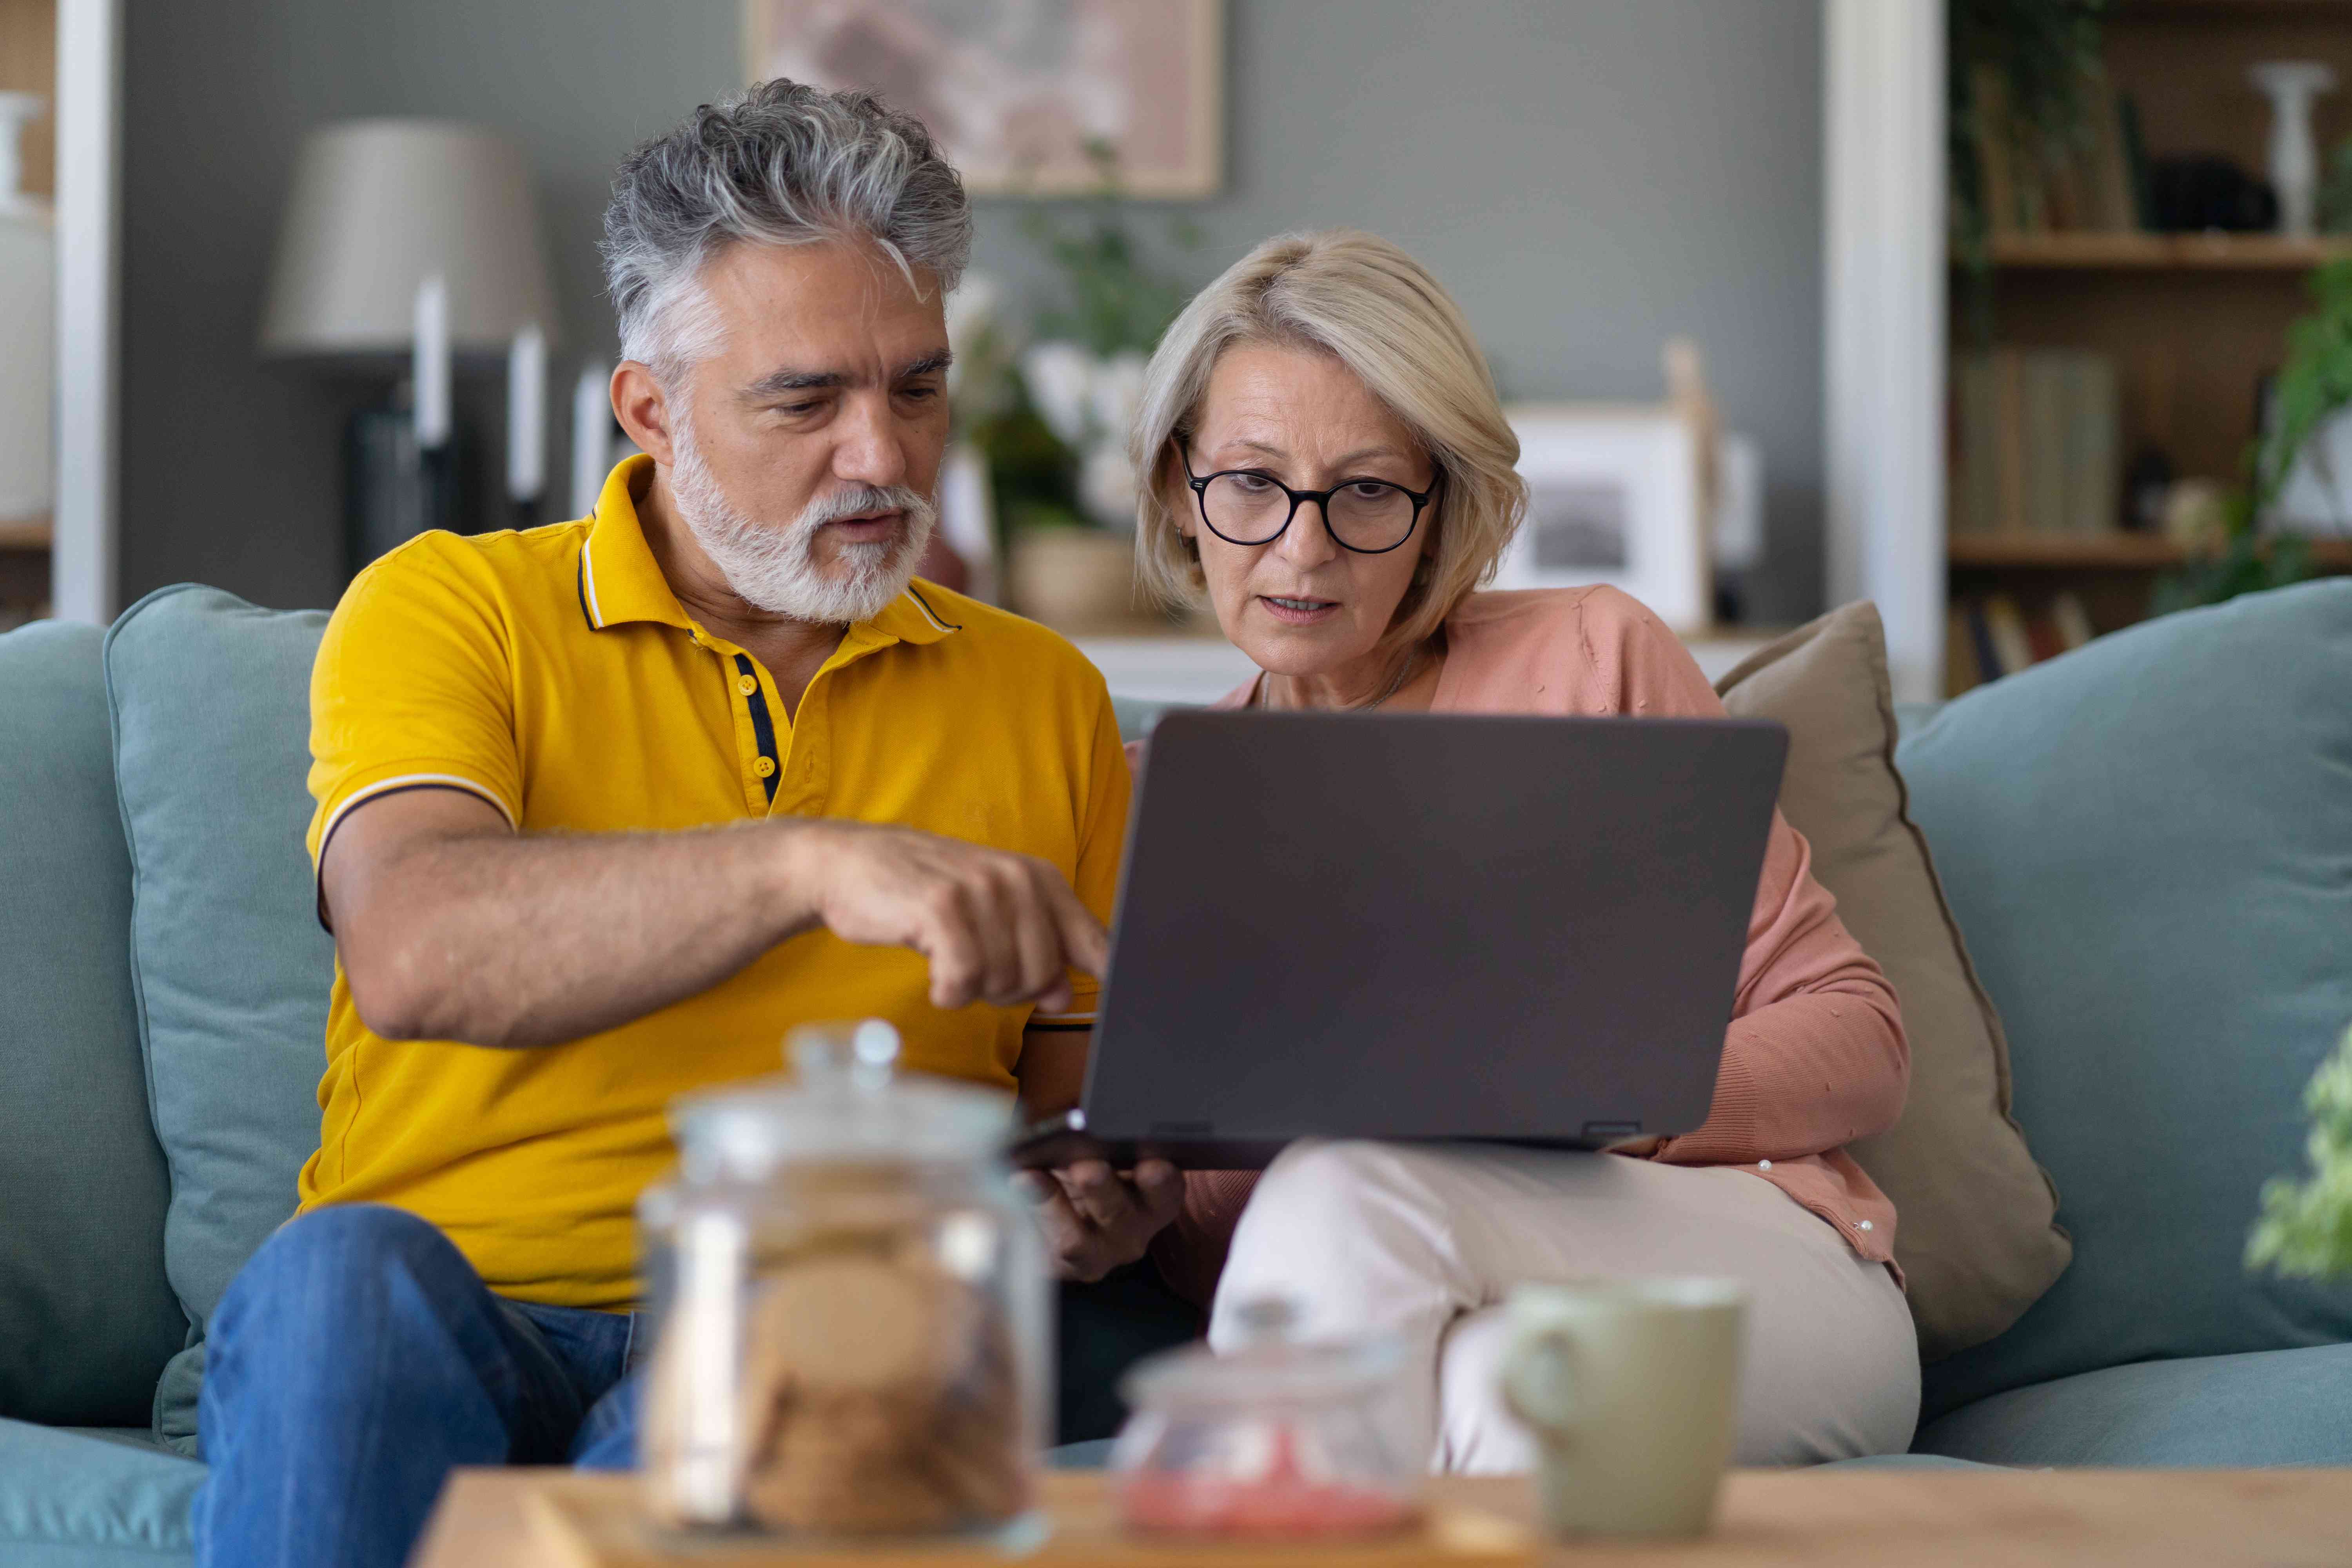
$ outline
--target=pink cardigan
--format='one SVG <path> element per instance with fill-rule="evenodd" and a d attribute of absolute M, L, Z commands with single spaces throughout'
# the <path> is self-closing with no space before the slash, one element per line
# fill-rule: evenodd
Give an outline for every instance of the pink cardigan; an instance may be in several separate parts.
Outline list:
<path fill-rule="evenodd" d="M 1860 1258 L 1892 1265 L 1895 1209 L 1842 1146 L 1891 1127 L 1904 1106 L 1909 1055 L 1896 996 L 1886 978 L 1836 918 L 1834 899 L 1811 877 L 1808 843 L 1775 811 L 1711 1112 L 1697 1131 L 1620 1152 L 1684 1165 L 1737 1165 L 1770 1183 L 1836 1228 Z M 1722 716 L 1723 706 L 1680 640 L 1641 604 L 1613 588 L 1473 594 L 1446 623 L 1446 656 L 1431 707 L 1434 711 L 1571 715 Z M 1188 1172 L 1184 1212 L 1154 1243 L 1152 1255 L 1172 1287 L 1206 1303 L 1255 1178 L 1254 1173 Z M 1241 708 L 1252 693 L 1244 685 L 1217 705 Z M 1128 749 L 1139 772 L 1145 752 L 1139 742 Z"/>

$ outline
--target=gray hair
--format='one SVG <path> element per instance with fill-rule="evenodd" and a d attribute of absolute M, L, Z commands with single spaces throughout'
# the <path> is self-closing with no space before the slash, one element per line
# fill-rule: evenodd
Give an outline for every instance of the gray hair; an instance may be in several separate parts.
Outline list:
<path fill-rule="evenodd" d="M 713 350 L 716 327 L 699 280 L 704 266 L 739 241 L 789 246 L 849 238 L 874 243 L 919 289 L 918 268 L 946 292 L 955 288 L 970 254 L 973 224 L 962 183 L 919 120 L 891 110 L 869 90 L 830 91 L 777 78 L 744 89 L 640 146 L 621 164 L 605 213 L 602 253 L 625 357 L 646 363 L 665 381 Z"/>

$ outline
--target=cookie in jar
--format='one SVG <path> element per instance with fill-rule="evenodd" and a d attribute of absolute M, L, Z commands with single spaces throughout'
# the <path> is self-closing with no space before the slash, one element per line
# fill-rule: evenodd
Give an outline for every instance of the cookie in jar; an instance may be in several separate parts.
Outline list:
<path fill-rule="evenodd" d="M 676 1528 L 753 1530 L 810 1537 L 975 1535 L 1016 1530 L 1029 1516 L 1047 1400 L 1048 1279 L 1041 1247 L 1000 1156 L 1013 1112 L 1009 1100 L 979 1088 L 894 1072 L 898 1039 L 887 1024 L 796 1030 L 793 1080 L 688 1099 L 675 1113 L 682 1156 L 678 1180 L 647 1194 L 640 1210 L 657 1326 L 642 1413 L 645 1480 L 655 1514 Z"/>

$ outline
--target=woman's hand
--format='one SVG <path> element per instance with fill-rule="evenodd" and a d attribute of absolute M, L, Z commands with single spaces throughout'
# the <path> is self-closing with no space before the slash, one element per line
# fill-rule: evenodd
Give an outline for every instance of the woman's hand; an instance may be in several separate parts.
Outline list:
<path fill-rule="evenodd" d="M 1166 1160 L 1146 1159 L 1129 1173 L 1117 1173 L 1104 1161 L 1089 1160 L 1054 1172 L 1017 1172 L 1015 1181 L 1032 1201 L 1058 1278 L 1089 1283 L 1142 1257 L 1151 1239 L 1176 1217 L 1183 1199 L 1182 1175 Z"/>

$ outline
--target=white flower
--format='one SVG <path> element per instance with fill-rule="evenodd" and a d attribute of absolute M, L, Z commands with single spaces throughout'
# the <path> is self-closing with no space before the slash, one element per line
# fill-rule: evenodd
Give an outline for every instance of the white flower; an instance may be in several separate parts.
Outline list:
<path fill-rule="evenodd" d="M 953 358 L 948 377 L 950 397 L 960 395 L 962 381 L 986 336 L 1000 325 L 1001 292 L 993 279 L 981 273 L 967 273 L 958 289 L 945 301 L 946 324 Z"/>
<path fill-rule="evenodd" d="M 1124 443 L 1141 405 L 1148 359 L 1141 352 L 1130 349 L 1121 351 L 1095 364 L 1090 391 L 1090 403 L 1095 429 L 1104 439 Z"/>
<path fill-rule="evenodd" d="M 1130 531 L 1135 526 L 1139 486 L 1122 435 L 1104 437 L 1090 447 L 1084 459 L 1077 483 L 1080 503 L 1091 519 L 1107 527 Z"/>
<path fill-rule="evenodd" d="M 1033 404 L 1048 428 L 1066 445 L 1076 448 L 1087 437 L 1097 361 L 1081 344 L 1065 341 L 1034 343 L 1020 356 L 1020 371 Z"/>

